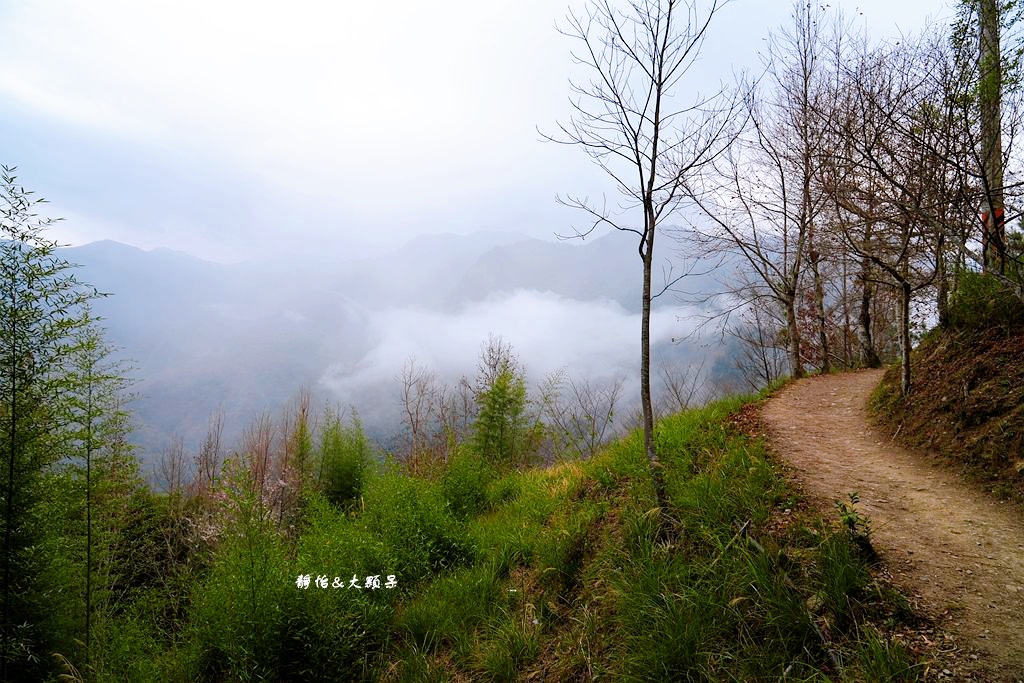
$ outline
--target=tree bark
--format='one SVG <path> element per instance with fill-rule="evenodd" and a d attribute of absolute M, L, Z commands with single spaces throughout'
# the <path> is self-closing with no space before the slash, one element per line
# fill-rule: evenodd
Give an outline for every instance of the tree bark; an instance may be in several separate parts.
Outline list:
<path fill-rule="evenodd" d="M 861 290 L 860 309 L 858 319 L 858 338 L 860 361 L 864 367 L 873 368 L 881 368 L 881 361 L 875 349 L 872 334 L 872 323 L 871 310 L 874 293 L 874 287 L 870 280 L 870 260 L 865 255 L 861 260 L 861 269 L 858 277 L 861 282 Z"/>
<path fill-rule="evenodd" d="M 901 355 L 901 391 L 904 397 L 909 395 L 911 386 L 911 366 L 910 312 L 911 288 L 910 283 L 904 280 L 901 284 L 900 291 L 900 333 Z"/>
<path fill-rule="evenodd" d="M 849 256 L 845 248 L 842 252 L 842 275 L 841 279 L 842 287 L 841 298 L 843 306 L 843 366 L 844 370 L 849 370 L 852 366 L 852 359 L 851 338 L 852 328 L 850 311 L 849 288 Z"/>
<path fill-rule="evenodd" d="M 800 354 L 801 338 L 795 308 L 795 292 L 791 292 L 786 301 L 787 328 L 789 336 L 789 357 L 791 369 L 792 378 L 803 378 L 805 374 Z"/>
<path fill-rule="evenodd" d="M 819 341 L 822 356 L 820 369 L 823 374 L 831 373 L 830 351 L 827 332 L 827 321 L 824 304 L 824 287 L 819 267 L 819 255 L 811 244 L 810 258 L 814 287 L 815 311 Z"/>
<path fill-rule="evenodd" d="M 640 371 L 644 442 L 644 446 L 654 484 L 658 507 L 662 509 L 662 520 L 667 513 L 668 503 L 663 472 L 657 452 L 654 436 L 654 420 L 650 380 L 650 320 L 652 293 L 651 284 L 655 230 L 653 207 L 647 207 L 647 232 L 644 237 L 643 262 L 643 283 L 641 333 L 641 366 Z"/>
<path fill-rule="evenodd" d="M 982 241 L 983 263 L 985 269 L 1004 274 L 1005 270 L 1005 238 L 1001 112 L 1001 94 L 1002 84 L 1000 38 L 1000 0 L 980 0 L 978 5 L 980 68 L 979 97 L 980 101 L 982 146 L 986 200 Z"/>

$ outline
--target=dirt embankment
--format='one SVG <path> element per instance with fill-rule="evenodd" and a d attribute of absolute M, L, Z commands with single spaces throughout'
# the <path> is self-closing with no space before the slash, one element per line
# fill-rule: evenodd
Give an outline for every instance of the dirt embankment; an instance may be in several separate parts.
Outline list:
<path fill-rule="evenodd" d="M 867 423 L 866 399 L 882 377 L 882 370 L 813 377 L 793 383 L 766 403 L 762 416 L 777 453 L 792 465 L 806 492 L 828 505 L 858 491 L 861 511 L 871 518 L 874 545 L 898 584 L 917 606 L 942 619 L 962 652 L 963 671 L 950 672 L 961 681 L 980 671 L 996 680 L 1024 681 L 1024 519 L 1015 506 L 989 498 L 951 472 L 937 468 L 920 455 L 900 448 Z"/>

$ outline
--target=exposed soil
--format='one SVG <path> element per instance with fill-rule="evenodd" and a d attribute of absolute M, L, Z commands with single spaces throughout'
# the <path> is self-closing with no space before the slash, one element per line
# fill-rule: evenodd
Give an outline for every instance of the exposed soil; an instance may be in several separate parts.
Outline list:
<path fill-rule="evenodd" d="M 1024 357 L 1024 329 L 1009 333 L 996 329 L 963 332 L 935 330 L 927 335 L 915 349 L 912 358 L 913 393 L 908 401 L 900 398 L 898 368 L 891 368 L 885 378 L 886 389 L 882 394 L 876 417 L 884 421 L 886 430 L 905 446 L 924 449 L 931 456 L 968 476 L 1002 497 L 1012 497 L 1024 504 L 1024 365 L 1018 361 Z"/>
<path fill-rule="evenodd" d="M 1024 518 L 1015 506 L 990 498 L 955 474 L 939 468 L 919 454 L 901 448 L 867 423 L 866 400 L 883 375 L 881 370 L 808 378 L 791 384 L 767 402 L 761 414 L 776 453 L 791 465 L 804 490 L 828 508 L 854 491 L 860 495 L 859 510 L 872 520 L 872 543 L 897 584 L 917 608 L 923 610 L 952 635 L 956 669 L 945 673 L 952 680 L 1024 681 Z"/>

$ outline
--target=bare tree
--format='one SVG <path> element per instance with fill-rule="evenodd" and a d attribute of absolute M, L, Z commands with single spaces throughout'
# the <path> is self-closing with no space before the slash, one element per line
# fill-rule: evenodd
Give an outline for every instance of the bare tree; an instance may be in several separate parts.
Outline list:
<path fill-rule="evenodd" d="M 943 156 L 946 163 L 968 178 L 967 188 L 955 229 L 947 231 L 952 243 L 949 247 L 955 264 L 952 288 L 956 288 L 955 275 L 971 262 L 1011 287 L 1023 299 L 1024 287 L 1006 277 L 1008 261 L 1014 257 L 1007 253 L 1006 226 L 1021 217 L 1019 198 L 1022 185 L 1019 174 L 1020 161 L 1015 144 L 1024 121 L 1024 85 L 1019 24 L 1024 12 L 1024 5 L 1020 1 L 962 0 L 950 35 L 942 34 L 943 45 L 931 48 L 943 61 L 933 60 L 933 68 L 929 71 L 957 127 L 956 135 L 940 139 L 944 144 L 934 151 L 927 140 L 919 141 L 932 152 L 941 152 L 949 140 L 959 144 L 955 154 L 947 151 Z M 973 248 L 979 227 L 981 252 Z"/>
<path fill-rule="evenodd" d="M 703 375 L 705 359 L 697 366 L 692 365 L 683 367 L 676 363 L 661 365 L 658 373 L 661 380 L 662 390 L 662 398 L 660 402 L 664 408 L 672 412 L 682 412 L 701 402 L 706 398 L 703 392 Z"/>
<path fill-rule="evenodd" d="M 823 370 L 828 370 L 828 344 L 820 263 L 825 239 L 822 229 L 827 199 L 814 187 L 821 159 L 822 65 L 824 10 L 816 4 L 795 4 L 792 28 L 773 34 L 769 41 L 765 75 L 744 97 L 748 125 L 732 148 L 686 187 L 689 195 L 711 227 L 694 229 L 695 235 L 708 249 L 737 253 L 753 276 L 742 283 L 740 291 L 748 301 L 765 298 L 774 301 L 785 313 L 790 370 L 795 378 L 806 373 L 798 306 L 806 268 L 810 265 L 815 313 Z"/>
<path fill-rule="evenodd" d="M 269 481 L 271 502 L 277 506 L 279 527 L 285 528 L 287 521 L 301 502 L 300 492 L 312 480 L 314 455 L 313 434 L 316 430 L 315 417 L 312 407 L 312 398 L 308 390 L 302 388 L 284 412 L 278 454 L 274 466 L 274 475 Z"/>
<path fill-rule="evenodd" d="M 518 356 L 512 351 L 512 345 L 501 337 L 491 334 L 481 346 L 475 381 L 475 390 L 478 394 L 486 391 L 492 387 L 499 375 L 506 371 L 510 371 L 516 374 L 523 374 L 523 368 Z"/>
<path fill-rule="evenodd" d="M 399 376 L 401 387 L 402 421 L 409 434 L 408 457 L 414 458 L 423 450 L 431 428 L 431 423 L 437 411 L 441 391 L 438 386 L 436 375 L 425 367 L 417 363 L 415 359 L 411 357 L 404 363 Z"/>
<path fill-rule="evenodd" d="M 223 444 L 224 414 L 222 409 L 218 409 L 209 419 L 207 432 L 196 458 L 196 471 L 194 482 L 197 492 L 201 494 L 211 490 L 218 475 L 223 457 Z"/>
<path fill-rule="evenodd" d="M 839 207 L 839 226 L 843 238 L 854 252 L 869 261 L 880 283 L 896 288 L 899 294 L 899 331 L 902 366 L 901 388 L 904 394 L 910 392 L 910 307 L 916 293 L 931 287 L 941 273 L 951 197 L 962 189 L 962 180 L 947 162 L 946 155 L 934 151 L 954 132 L 948 128 L 949 119 L 935 103 L 935 93 L 930 87 L 934 53 L 903 46 L 883 46 L 851 56 L 837 66 L 845 76 L 837 82 L 833 121 L 839 128 L 836 138 L 844 142 L 829 155 L 832 162 L 822 173 L 822 185 Z"/>
<path fill-rule="evenodd" d="M 243 433 L 241 444 L 241 451 L 250 476 L 249 480 L 254 490 L 265 502 L 269 496 L 274 478 L 274 465 L 273 450 L 275 438 L 275 430 L 270 414 L 264 413 L 257 417 Z"/>
<path fill-rule="evenodd" d="M 783 376 L 786 351 L 784 342 L 786 325 L 784 319 L 771 310 L 772 301 L 756 300 L 741 313 L 739 323 L 726 331 L 739 342 L 739 352 L 732 359 L 734 367 L 739 371 L 745 383 L 745 389 L 757 391 Z"/>
<path fill-rule="evenodd" d="M 161 452 L 158 466 L 159 484 L 166 494 L 179 495 L 183 490 L 186 478 L 186 459 L 183 438 L 179 435 L 175 435 L 167 446 Z"/>
<path fill-rule="evenodd" d="M 438 403 L 438 414 L 437 418 L 441 433 L 445 441 L 446 453 L 450 453 L 453 447 L 467 439 L 477 412 L 474 387 L 466 377 L 461 377 L 454 386 L 443 386 L 439 392 Z"/>
<path fill-rule="evenodd" d="M 616 407 L 624 382 L 621 377 L 599 385 L 587 379 L 580 381 L 567 378 L 562 370 L 549 375 L 541 389 L 541 413 L 555 433 L 563 450 L 568 449 L 582 457 L 591 458 L 597 451 L 613 435 L 616 416 Z"/>
<path fill-rule="evenodd" d="M 654 439 L 654 415 L 651 397 L 650 364 L 650 302 L 680 279 L 669 277 L 659 293 L 651 290 L 656 236 L 680 205 L 684 180 L 699 167 L 720 154 L 728 144 L 727 128 L 731 113 L 715 106 L 720 93 L 707 96 L 696 95 L 688 106 L 679 106 L 675 98 L 699 53 L 711 21 L 727 0 L 712 0 L 703 12 L 694 0 L 636 0 L 621 11 L 608 0 L 592 0 L 582 14 L 569 13 L 564 33 L 580 46 L 572 56 L 591 73 L 590 81 L 572 81 L 570 85 L 575 113 L 570 122 L 558 125 L 562 134 L 547 139 L 581 147 L 611 179 L 623 199 L 616 210 L 574 196 L 559 200 L 583 211 L 593 220 L 589 229 L 576 232 L 582 238 L 601 225 L 636 234 L 642 267 L 641 353 L 640 378 L 645 449 L 653 477 L 659 506 L 667 511 L 663 477 Z M 631 224 L 624 215 L 636 210 L 643 219 Z"/>

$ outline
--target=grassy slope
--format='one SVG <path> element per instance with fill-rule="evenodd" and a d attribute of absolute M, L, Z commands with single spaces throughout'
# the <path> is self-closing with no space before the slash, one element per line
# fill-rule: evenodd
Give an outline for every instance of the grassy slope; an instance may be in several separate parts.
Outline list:
<path fill-rule="evenodd" d="M 564 681 L 569 680 L 917 680 L 923 668 L 922 656 L 901 644 L 916 642 L 909 633 L 912 617 L 904 599 L 875 577 L 857 547 L 857 514 L 847 514 L 848 527 L 820 517 L 789 488 L 759 441 L 742 434 L 752 412 L 748 399 L 733 399 L 661 420 L 658 433 L 673 517 L 671 542 L 659 540 L 655 499 L 638 433 L 616 442 L 592 459 L 495 477 L 473 458 L 452 461 L 444 478 L 430 482 L 386 470 L 369 480 L 359 510 L 342 512 L 315 494 L 309 501 L 301 534 L 288 542 L 264 522 L 242 522 L 226 532 L 210 569 L 193 578 L 186 620 L 175 630 L 158 629 L 146 600 L 119 618 L 96 662 L 97 680 L 372 680 L 395 681 L 494 680 Z M 296 588 L 295 576 L 327 571 L 344 575 L 397 574 L 397 589 Z M 254 506 L 243 494 L 235 494 L 239 510 Z"/>
<path fill-rule="evenodd" d="M 489 486 L 490 511 L 469 520 L 466 529 L 477 551 L 472 562 L 425 582 L 397 606 L 390 644 L 371 673 L 386 680 L 748 680 L 759 678 L 798 680 L 908 680 L 917 677 L 911 653 L 883 635 L 909 616 L 900 597 L 874 580 L 848 533 L 808 512 L 798 512 L 794 495 L 774 469 L 761 446 L 731 426 L 730 418 L 744 403 L 740 398 L 665 419 L 658 429 L 675 520 L 675 543 L 657 541 L 653 495 L 637 435 L 620 441 L 593 460 L 511 475 Z"/>
<path fill-rule="evenodd" d="M 931 331 L 912 355 L 913 388 L 909 400 L 903 402 L 899 392 L 898 368 L 890 369 L 872 399 L 873 413 L 880 424 L 906 445 L 925 449 L 949 464 L 967 473 L 997 494 L 1024 502 L 1024 363 L 1024 329 L 989 329 L 962 331 Z"/>

